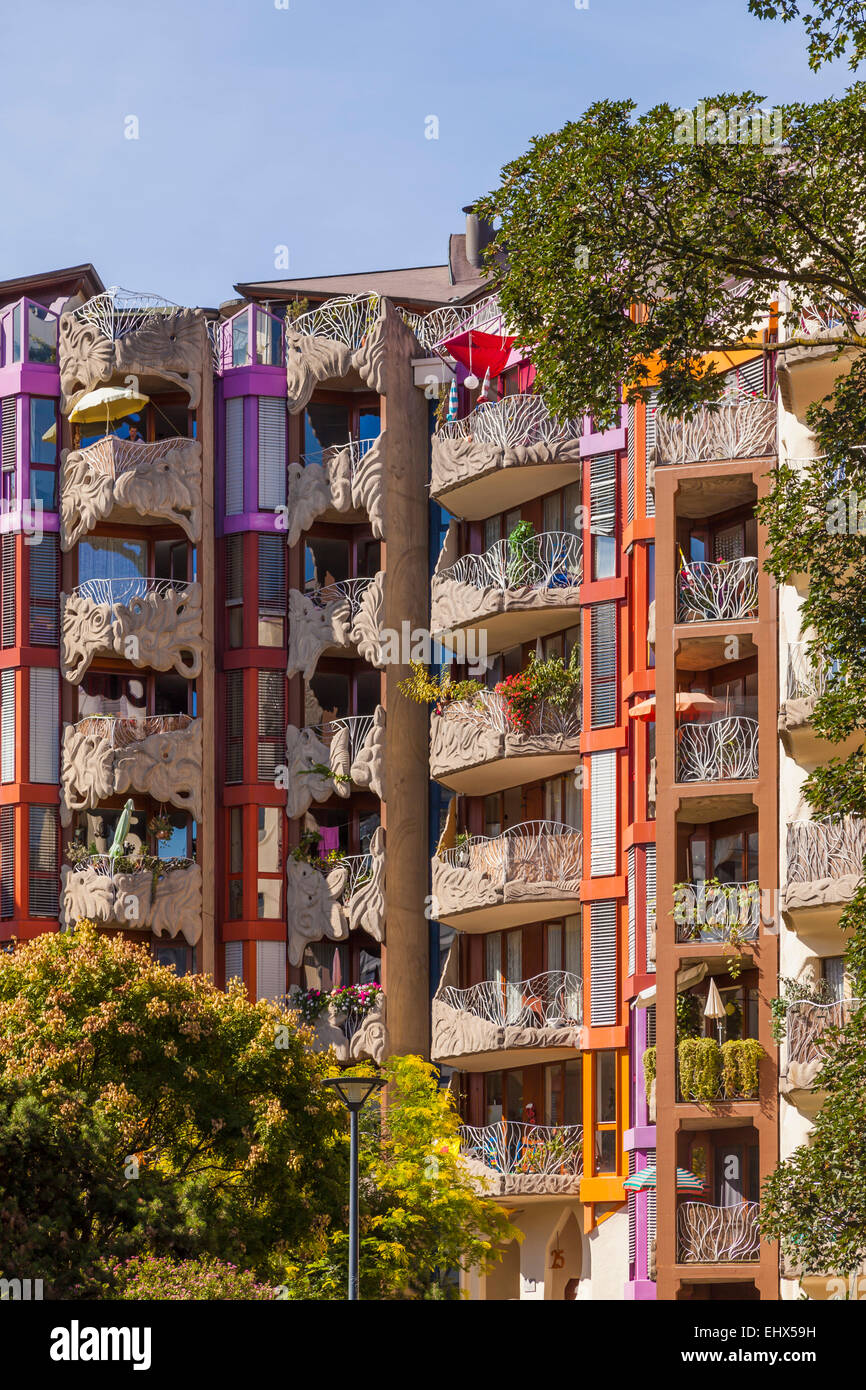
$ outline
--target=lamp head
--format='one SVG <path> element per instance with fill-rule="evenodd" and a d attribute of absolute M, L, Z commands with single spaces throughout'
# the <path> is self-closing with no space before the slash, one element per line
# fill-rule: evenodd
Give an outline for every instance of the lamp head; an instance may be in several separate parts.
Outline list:
<path fill-rule="evenodd" d="M 383 1087 L 386 1083 L 382 1078 L 345 1074 L 338 1077 L 328 1078 L 322 1083 L 324 1087 L 335 1091 L 348 1110 L 360 1110 L 373 1093 Z"/>

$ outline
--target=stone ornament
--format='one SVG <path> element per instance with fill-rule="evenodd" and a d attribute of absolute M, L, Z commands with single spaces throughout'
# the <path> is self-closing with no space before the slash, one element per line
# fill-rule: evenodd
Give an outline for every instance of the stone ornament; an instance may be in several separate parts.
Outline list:
<path fill-rule="evenodd" d="M 290 547 L 294 546 L 317 519 L 331 513 L 342 515 L 355 511 L 366 512 L 369 517 L 374 538 L 384 539 L 384 496 L 383 475 L 385 466 L 386 430 L 356 462 L 355 455 L 357 441 L 329 450 L 323 462 L 293 463 L 289 465 L 288 476 L 289 521 L 286 541 Z"/>
<path fill-rule="evenodd" d="M 288 410 L 295 415 L 306 406 L 317 386 L 326 381 L 338 380 L 357 372 L 367 387 L 386 397 L 391 386 L 390 373 L 397 372 L 393 385 L 398 384 L 412 358 L 425 355 L 415 336 L 391 301 L 383 296 L 379 301 L 372 325 L 363 335 L 359 345 L 354 348 L 339 340 L 298 332 L 289 321 L 286 326 L 287 384 Z"/>
<path fill-rule="evenodd" d="M 348 761 L 348 729 L 340 728 L 329 746 L 323 741 L 314 727 L 301 729 L 289 724 L 286 734 L 287 760 L 287 814 L 291 820 L 306 813 L 313 801 L 321 804 L 335 794 L 345 798 L 351 793 L 349 784 L 310 770 L 316 765 L 330 767 L 333 772 L 341 772 Z"/>
<path fill-rule="evenodd" d="M 117 747 L 95 721 L 85 720 L 78 725 L 67 724 L 64 728 L 61 761 L 60 813 L 62 825 L 69 826 L 74 812 L 92 807 L 100 801 L 132 792 L 150 796 L 159 803 L 172 805 L 189 812 L 196 821 L 202 820 L 202 722 L 193 718 L 186 727 L 160 730 Z"/>
<path fill-rule="evenodd" d="M 385 931 L 385 832 L 381 826 L 376 829 L 370 843 L 371 875 L 367 881 L 358 885 L 352 893 L 347 906 L 350 930 L 364 929 L 377 942 L 383 942 Z"/>
<path fill-rule="evenodd" d="M 326 875 L 310 864 L 289 857 L 286 868 L 286 900 L 289 959 L 292 965 L 297 966 L 301 964 L 307 943 L 325 940 L 345 941 L 349 934 L 348 919 L 339 899 L 345 880 L 345 873 L 338 865 Z"/>
<path fill-rule="evenodd" d="M 189 395 L 191 409 L 197 409 L 201 399 L 202 374 L 211 354 L 204 316 L 200 309 L 179 308 L 171 312 L 150 317 L 139 327 L 116 338 L 106 337 L 97 324 L 72 312 L 61 314 L 59 328 L 59 358 L 63 413 L 67 414 L 83 394 L 111 380 L 114 375 L 157 376 L 183 388 Z"/>
<path fill-rule="evenodd" d="M 476 441 L 470 438 L 450 438 L 435 433 L 432 438 L 431 493 L 435 497 L 466 483 L 503 470 L 563 464 L 581 465 L 580 438 L 570 438 L 555 442 L 538 442 L 528 445 L 499 446 L 493 443 Z M 550 485 L 556 485 L 552 477 Z"/>
<path fill-rule="evenodd" d="M 61 923 L 69 930 L 79 919 L 88 918 L 104 925 L 149 930 L 156 936 L 177 937 L 180 933 L 191 946 L 199 941 L 202 930 L 202 874 L 199 864 L 191 864 L 187 867 L 175 869 L 157 879 L 155 892 L 152 872 L 148 870 L 133 873 L 105 874 L 89 866 L 79 867 L 63 866 L 61 870 Z"/>
<path fill-rule="evenodd" d="M 204 645 L 202 622 L 202 588 L 196 581 L 182 587 L 147 591 L 124 604 L 98 603 L 82 594 L 61 595 L 61 667 L 64 679 L 78 685 L 96 655 L 112 655 L 127 659 L 136 667 L 164 671 L 172 669 L 191 681 L 200 675 Z"/>
<path fill-rule="evenodd" d="M 341 596 L 321 606 L 299 590 L 293 589 L 289 593 L 288 615 L 289 619 L 289 634 L 287 676 L 291 678 L 301 671 L 306 681 L 310 681 L 315 673 L 319 658 L 324 651 L 334 647 L 350 646 L 350 608 L 348 600 Z"/>
<path fill-rule="evenodd" d="M 386 664 L 381 649 L 381 633 L 384 626 L 384 571 L 379 571 L 363 593 L 358 611 L 352 624 L 350 635 L 351 642 L 355 645 L 361 658 L 378 669 L 384 669 Z"/>
<path fill-rule="evenodd" d="M 355 758 L 351 765 L 350 772 L 352 781 L 356 786 L 369 789 L 383 801 L 385 797 L 385 756 L 386 712 L 383 706 L 377 705 L 373 718 L 373 724 Z"/>
<path fill-rule="evenodd" d="M 193 543 L 200 541 L 202 524 L 202 471 L 200 442 L 192 439 L 161 441 L 149 444 L 107 438 L 81 449 L 64 451 L 61 474 L 60 539 L 62 551 L 69 551 L 100 522 L 109 519 L 115 511 L 131 511 L 143 517 L 165 519 L 179 526 Z"/>

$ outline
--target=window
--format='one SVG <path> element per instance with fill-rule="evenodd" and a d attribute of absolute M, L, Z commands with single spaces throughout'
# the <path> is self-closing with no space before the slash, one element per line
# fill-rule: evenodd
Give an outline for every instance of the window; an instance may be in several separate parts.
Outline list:
<path fill-rule="evenodd" d="M 11 669 L 4 669 L 0 675 L 0 696 L 2 696 L 2 715 L 0 715 L 0 782 L 10 783 L 15 781 L 15 714 L 16 710 L 15 691 L 15 672 Z"/>
<path fill-rule="evenodd" d="M 606 750 L 590 755 L 590 814 L 591 826 L 590 873 L 594 876 L 614 875 L 617 870 L 616 856 L 617 844 L 617 774 L 618 756 L 616 750 Z"/>
<path fill-rule="evenodd" d="M 521 1070 L 489 1073 L 485 1079 L 486 1124 L 492 1124 L 503 1118 L 519 1122 L 524 1119 L 523 1093 L 523 1074 Z"/>
<path fill-rule="evenodd" d="M 58 537 L 56 533 L 44 533 L 38 545 L 29 548 L 30 580 L 30 640 L 33 645 L 45 645 L 56 646 L 59 641 L 59 604 L 60 574 Z"/>
<path fill-rule="evenodd" d="M 224 947 L 225 955 L 225 976 L 227 986 L 234 978 L 243 981 L 244 977 L 243 960 L 243 942 L 228 942 Z"/>
<path fill-rule="evenodd" d="M 57 917 L 58 912 L 58 829 L 57 812 L 53 807 L 29 806 L 29 911 L 31 916 Z"/>
<path fill-rule="evenodd" d="M 617 1054 L 612 1051 L 601 1051 L 596 1054 L 595 1062 L 596 1080 L 596 1165 L 598 1172 L 617 1172 L 616 1122 L 617 1118 Z"/>
<path fill-rule="evenodd" d="M 226 783 L 240 783 L 243 779 L 244 762 L 243 753 L 244 728 L 243 693 L 244 671 L 230 671 L 226 676 Z"/>
<path fill-rule="evenodd" d="M 258 645 L 266 647 L 282 647 L 285 639 L 285 618 L 287 601 L 286 588 L 286 545 L 282 535 L 258 535 Z"/>
<path fill-rule="evenodd" d="M 258 402 L 258 510 L 271 511 L 286 504 L 287 464 L 287 411 L 285 399 L 280 398 L 261 397 Z"/>
<path fill-rule="evenodd" d="M 516 1023 L 520 1017 L 522 1001 L 521 991 L 518 987 L 522 978 L 522 931 L 515 931 L 490 933 L 485 939 L 485 980 L 497 985 L 502 989 L 505 1022 Z"/>
<path fill-rule="evenodd" d="M 229 648 L 236 649 L 243 647 L 243 553 L 244 541 L 242 535 L 236 534 L 227 537 L 225 541 L 227 631 L 227 641 Z"/>
<path fill-rule="evenodd" d="M 30 502 L 40 502 L 43 508 L 50 511 L 56 510 L 57 416 L 57 402 L 53 399 L 32 397 L 30 403 Z"/>
<path fill-rule="evenodd" d="M 229 812 L 229 851 L 228 855 L 229 887 L 228 916 L 230 920 L 240 920 L 243 916 L 243 807 L 232 807 Z"/>
<path fill-rule="evenodd" d="M 171 946 L 155 944 L 153 950 L 153 955 L 158 964 L 173 969 L 176 976 L 180 977 L 192 972 L 193 968 L 193 953 L 191 948 L 187 946 Z"/>
<path fill-rule="evenodd" d="M 16 607 L 15 589 L 16 571 L 16 537 L 12 534 L 4 534 L 0 539 L 0 647 L 5 648 L 15 647 L 16 638 L 15 629 Z"/>
<path fill-rule="evenodd" d="M 573 1126 L 581 1124 L 582 1060 L 577 1057 L 564 1062 L 545 1066 L 544 1071 L 545 1094 L 544 1113 L 544 1123 L 549 1126 Z"/>
<path fill-rule="evenodd" d="M 317 454 L 328 447 L 347 444 L 351 431 L 351 423 L 349 406 L 342 404 L 327 404 L 319 402 L 310 402 L 305 409 L 304 418 L 304 453 L 309 454 Z"/>
<path fill-rule="evenodd" d="M 286 718 L 285 713 L 285 676 L 283 670 L 269 671 L 260 669 L 257 673 L 258 683 L 258 719 L 257 772 L 258 780 L 274 782 L 277 768 L 284 760 Z"/>
<path fill-rule="evenodd" d="M 256 999 L 278 999 L 286 994 L 286 947 L 284 941 L 257 941 L 256 946 Z"/>
<path fill-rule="evenodd" d="M 2 435 L 0 435 L 0 468 L 2 468 L 3 500 L 8 506 L 13 503 L 17 495 L 16 479 L 17 475 L 17 442 L 16 397 L 7 397 L 2 400 Z"/>
<path fill-rule="evenodd" d="M 593 457 L 590 466 L 590 530 L 592 538 L 592 579 L 598 580 L 616 577 L 616 456 L 612 453 Z"/>
<path fill-rule="evenodd" d="M 590 903 L 590 1005 L 592 1026 L 615 1026 L 617 1019 L 617 976 L 616 972 L 617 940 L 616 906 L 612 900 L 597 900 Z"/>
<path fill-rule="evenodd" d="M 231 324 L 232 346 L 232 367 L 240 367 L 248 365 L 250 360 L 249 347 L 249 310 L 245 310 L 233 319 Z"/>
<path fill-rule="evenodd" d="M 27 301 L 28 319 L 28 360 L 33 363 L 57 364 L 57 347 L 58 319 L 48 310 L 36 304 Z"/>
<path fill-rule="evenodd" d="M 227 516 L 242 514 L 244 509 L 244 397 L 235 397 L 226 401 L 225 414 L 225 512 Z"/>
<path fill-rule="evenodd" d="M 257 879 L 257 914 L 259 918 L 279 918 L 282 914 L 281 888 L 282 884 L 282 826 L 284 811 L 278 807 L 260 807 L 258 808 Z"/>
<path fill-rule="evenodd" d="M 91 536 L 77 546 L 79 583 L 97 579 L 119 579 L 128 580 L 147 576 L 147 546 L 144 540 L 98 536 Z"/>

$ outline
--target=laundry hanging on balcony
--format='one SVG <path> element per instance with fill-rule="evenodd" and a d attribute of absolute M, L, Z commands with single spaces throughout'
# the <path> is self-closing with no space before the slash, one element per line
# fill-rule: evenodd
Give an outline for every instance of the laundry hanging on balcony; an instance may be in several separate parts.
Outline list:
<path fill-rule="evenodd" d="M 483 377 L 488 371 L 492 377 L 498 375 L 506 365 L 516 338 L 512 336 L 484 333 L 473 328 L 444 341 L 440 346 L 440 351 L 447 353 L 467 369 L 471 377 L 476 378 L 474 385 L 478 384 L 477 379 L 479 372 Z M 464 384 L 469 385 L 469 377 Z"/>

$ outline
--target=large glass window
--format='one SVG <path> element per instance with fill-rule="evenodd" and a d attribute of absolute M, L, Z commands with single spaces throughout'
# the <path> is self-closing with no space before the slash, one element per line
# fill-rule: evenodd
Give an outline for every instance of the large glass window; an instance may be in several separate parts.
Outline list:
<path fill-rule="evenodd" d="M 57 411 L 56 400 L 48 398 L 32 397 L 30 401 L 30 500 L 41 504 L 45 510 L 56 510 Z"/>
<path fill-rule="evenodd" d="M 28 353 L 29 361 L 35 363 L 57 364 L 57 344 L 58 320 L 51 312 L 36 304 L 28 303 Z"/>
<path fill-rule="evenodd" d="M 146 575 L 147 547 L 144 541 L 113 537 L 91 536 L 78 545 L 79 584 L 94 579 L 132 579 Z"/>

